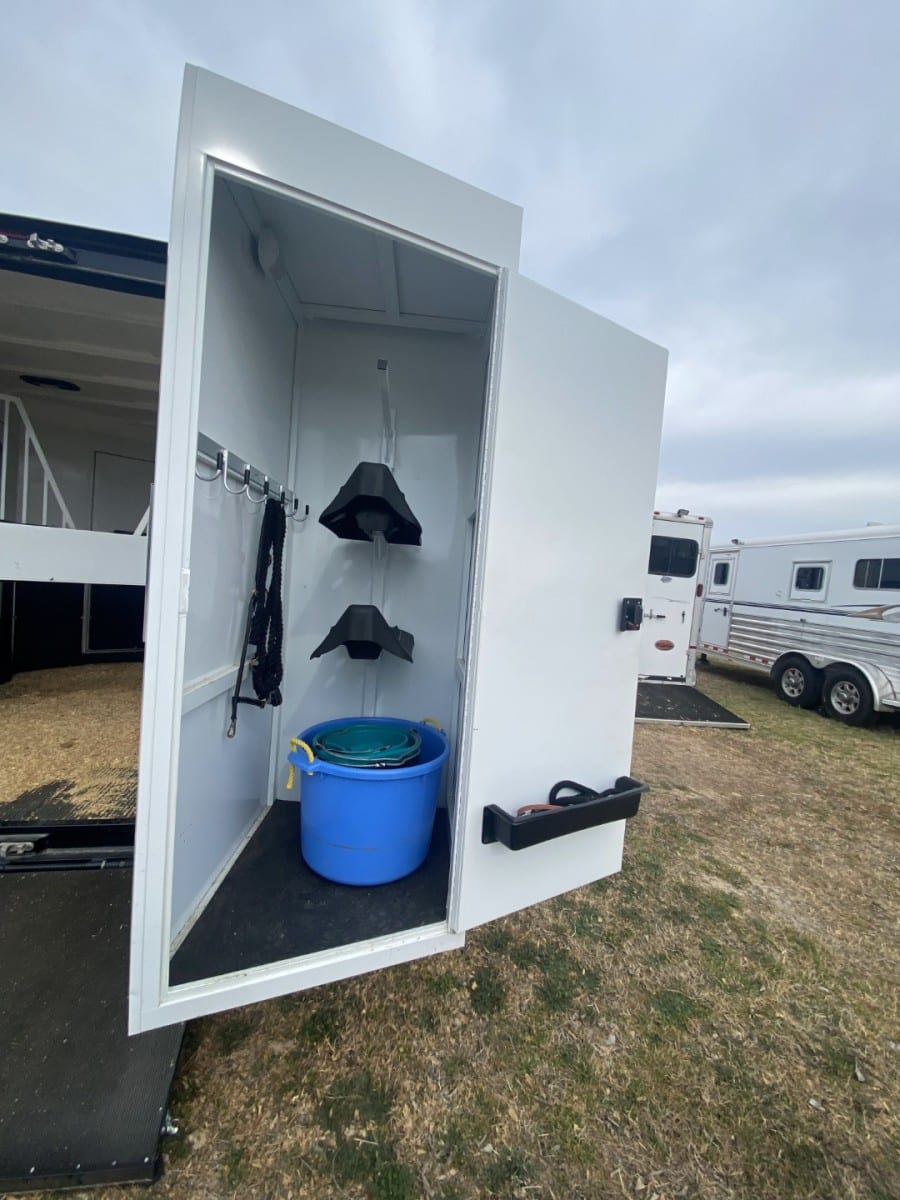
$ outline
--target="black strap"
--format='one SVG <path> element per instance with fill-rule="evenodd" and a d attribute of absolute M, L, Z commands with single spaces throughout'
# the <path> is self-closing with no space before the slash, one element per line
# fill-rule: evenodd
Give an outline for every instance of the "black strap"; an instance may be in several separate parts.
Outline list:
<path fill-rule="evenodd" d="M 563 780 L 555 784 L 550 790 L 547 804 L 559 806 L 568 806 L 600 798 L 609 792 L 599 793 L 586 786 L 570 780 Z M 559 796 L 561 791 L 571 791 L 576 795 L 563 797 Z"/>
<path fill-rule="evenodd" d="M 241 660 L 231 704 L 231 721 L 228 731 L 229 738 L 235 735 L 238 707 L 241 703 L 263 708 L 268 704 L 278 707 L 282 702 L 280 687 L 283 677 L 283 610 L 282 606 L 283 554 L 286 526 L 285 510 L 279 500 L 268 498 L 264 510 L 259 542 L 254 587 L 249 600 Z M 251 662 L 251 676 L 256 698 L 240 696 L 249 644 L 256 646 L 256 652 Z"/>

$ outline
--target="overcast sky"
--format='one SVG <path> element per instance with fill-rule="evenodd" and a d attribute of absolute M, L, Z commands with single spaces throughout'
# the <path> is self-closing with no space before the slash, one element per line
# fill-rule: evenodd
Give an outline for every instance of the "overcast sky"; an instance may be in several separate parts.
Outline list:
<path fill-rule="evenodd" d="M 8 0 L 0 46 L 0 111 L 3 115 L 0 209 L 160 238 L 167 237 L 173 155 L 183 64 L 190 60 L 354 129 L 524 206 L 523 272 L 668 347 L 670 366 L 658 507 L 687 507 L 715 518 L 717 540 L 900 520 L 900 4 L 895 0 L 618 0 L 442 0 L 78 0 Z"/>

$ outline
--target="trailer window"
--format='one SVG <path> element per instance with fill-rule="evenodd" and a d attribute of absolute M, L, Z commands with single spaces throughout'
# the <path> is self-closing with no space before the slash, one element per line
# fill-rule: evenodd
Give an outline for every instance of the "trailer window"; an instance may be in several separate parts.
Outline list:
<path fill-rule="evenodd" d="M 855 587 L 873 589 L 900 590 L 900 558 L 888 558 L 886 559 L 863 559 L 857 561 L 855 569 L 853 582 Z"/>
<path fill-rule="evenodd" d="M 730 562 L 719 562 L 715 564 L 713 575 L 713 584 L 716 586 L 725 586 L 729 583 L 730 569 Z"/>
<path fill-rule="evenodd" d="M 689 578 L 695 574 L 699 552 L 699 544 L 696 540 L 661 536 L 652 536 L 648 574 Z"/>
<path fill-rule="evenodd" d="M 824 583 L 824 566 L 798 566 L 795 571 L 794 588 L 800 591 L 821 591 Z"/>

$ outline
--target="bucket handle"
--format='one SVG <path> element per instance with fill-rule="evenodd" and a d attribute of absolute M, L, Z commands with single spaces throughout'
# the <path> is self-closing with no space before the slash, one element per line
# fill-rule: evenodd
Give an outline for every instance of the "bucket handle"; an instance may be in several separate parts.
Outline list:
<path fill-rule="evenodd" d="M 301 739 L 296 737 L 290 739 L 290 744 L 292 751 L 297 752 L 302 749 L 308 758 L 309 764 L 313 766 L 314 770 L 309 770 L 305 773 L 312 775 L 314 772 L 316 761 L 314 753 L 308 744 Z M 289 772 L 286 786 L 288 790 L 292 789 L 295 781 L 295 764 L 291 760 Z"/>

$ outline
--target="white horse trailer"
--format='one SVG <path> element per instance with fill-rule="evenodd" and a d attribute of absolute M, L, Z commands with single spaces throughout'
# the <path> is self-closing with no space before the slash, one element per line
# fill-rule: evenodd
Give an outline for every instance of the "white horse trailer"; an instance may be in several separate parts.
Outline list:
<path fill-rule="evenodd" d="M 700 649 L 706 656 L 740 663 L 771 676 L 780 696 L 791 705 L 812 709 L 822 703 L 832 716 L 848 724 L 867 724 L 876 713 L 900 710 L 900 525 L 874 525 L 859 529 L 745 541 L 711 549 L 700 633 Z"/>
<path fill-rule="evenodd" d="M 521 210 L 370 141 L 201 70 L 187 68 L 178 141 L 165 308 L 151 549 L 132 932 L 130 1029 L 140 1031 L 461 946 L 467 929 L 620 869 L 626 816 L 641 786 L 629 779 L 639 647 L 639 599 L 646 580 L 646 521 L 655 485 L 666 368 L 665 351 L 518 274 Z M 367 889 L 316 882 L 296 846 L 302 804 L 286 786 L 288 740 L 313 722 L 352 714 L 436 719 L 451 745 L 432 854 L 411 880 Z M 260 526 L 261 500 L 269 496 L 288 509 L 284 564 L 283 705 L 243 708 L 236 729 L 230 718 Z M 317 518 L 361 462 L 388 465 L 421 525 L 421 546 L 338 540 Z M 381 610 L 395 652 L 362 665 L 343 652 L 315 657 L 343 610 L 368 600 Z M 601 793 L 594 801 L 525 814 L 557 780 L 575 778 Z"/>
<path fill-rule="evenodd" d="M 703 586 L 713 522 L 709 519 L 680 511 L 676 513 L 654 512 L 643 613 L 640 660 L 640 680 L 647 682 L 683 683 L 693 688 L 696 681 L 696 654 Z"/>

